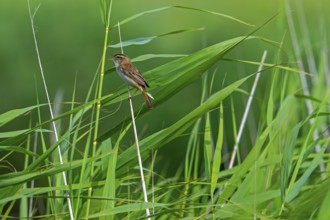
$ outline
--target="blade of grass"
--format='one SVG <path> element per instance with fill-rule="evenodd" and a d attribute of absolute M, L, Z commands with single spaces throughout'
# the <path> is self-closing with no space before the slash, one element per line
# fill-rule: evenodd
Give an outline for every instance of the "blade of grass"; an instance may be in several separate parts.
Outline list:
<path fill-rule="evenodd" d="M 1 114 L 0 115 L 0 127 L 1 127 L 7 123 L 17 118 L 22 115 L 28 114 L 32 110 L 45 105 L 45 104 L 43 105 L 36 105 L 19 109 L 14 109 Z"/>
<path fill-rule="evenodd" d="M 283 205 L 285 201 L 287 184 L 289 180 L 293 162 L 294 150 L 295 145 L 297 142 L 298 134 L 300 129 L 303 123 L 299 123 L 292 129 L 289 135 L 289 138 L 287 138 L 284 150 L 282 159 L 280 176 L 281 182 L 281 187 L 280 185 L 281 191 L 281 198 Z"/>
<path fill-rule="evenodd" d="M 112 209 L 103 210 L 95 214 L 88 216 L 88 218 L 98 218 L 104 216 L 110 216 L 116 214 L 131 212 L 154 208 L 159 207 L 164 207 L 168 206 L 168 204 L 156 203 L 136 203 L 132 204 L 126 204 L 119 206 L 116 207 Z"/>
<path fill-rule="evenodd" d="M 302 176 L 298 178 L 298 174 L 303 162 L 306 158 L 307 150 L 307 146 L 312 138 L 313 138 L 313 133 L 317 129 L 318 123 L 319 118 L 316 118 L 316 119 L 312 125 L 304 142 L 302 148 L 300 152 L 299 157 L 293 172 L 290 183 L 288 187 L 288 193 L 285 199 L 285 202 L 288 203 L 294 199 L 299 193 L 308 180 L 309 177 L 315 169 L 315 168 L 321 164 L 323 159 L 323 155 L 327 147 L 327 145 L 323 146 L 317 154 L 315 158 L 313 160 L 311 164 L 307 169 Z M 318 142 L 315 142 L 315 145 L 318 145 Z"/>
<path fill-rule="evenodd" d="M 115 172 L 117 156 L 117 149 L 114 149 L 111 142 L 111 141 L 110 137 L 108 140 L 102 142 L 102 143 L 99 148 L 102 150 L 102 154 L 107 154 L 110 156 L 102 158 L 102 164 L 105 164 L 105 169 L 107 170 L 107 174 L 105 180 L 105 184 L 103 189 L 102 196 L 106 200 L 102 200 L 102 210 L 110 209 L 114 208 L 115 204 L 115 192 L 116 188 L 115 183 Z M 100 217 L 101 220 L 103 220 L 107 219 L 112 220 L 114 216 L 107 216 L 107 218 L 103 217 Z"/>
<path fill-rule="evenodd" d="M 27 170 L 21 171 L 14 173 L 4 174 L 0 175 L 1 180 L 0 185 L 0 187 L 4 187 L 23 183 L 27 181 L 41 177 L 50 176 L 72 169 L 75 169 L 81 167 L 84 162 L 84 160 L 77 160 L 70 163 L 62 164 L 53 164 L 55 165 L 49 167 L 42 170 L 30 171 Z M 99 159 L 106 156 L 107 155 L 99 155 L 97 156 L 88 158 L 86 162 L 90 163 Z"/>
<path fill-rule="evenodd" d="M 258 67 L 258 71 L 248 100 L 244 113 L 240 126 L 235 144 L 233 148 L 233 151 L 229 165 L 229 169 L 233 167 L 235 159 L 237 154 L 238 148 L 243 131 L 247 118 L 255 91 L 258 81 L 260 77 L 261 72 L 263 68 L 263 64 L 265 61 L 267 55 L 267 51 L 264 51 L 264 52 L 261 59 L 260 66 Z"/>
<path fill-rule="evenodd" d="M 143 166 L 140 153 L 139 140 L 138 136 L 137 131 L 135 120 L 134 111 L 133 106 L 132 97 L 130 93 L 130 85 L 128 85 L 128 96 L 130 107 L 131 117 L 134 135 L 135 141 L 136 150 L 138 159 L 139 168 L 141 180 L 142 189 L 144 200 L 147 204 L 148 202 L 147 192 L 144 174 L 143 170 Z M 118 23 L 118 30 L 120 42 L 121 52 L 124 53 L 123 50 L 123 45 L 121 35 L 120 26 Z M 150 212 L 149 208 L 146 208 L 146 216 L 148 220 L 151 220 L 150 216 Z"/>
<path fill-rule="evenodd" d="M 104 10 L 102 10 L 102 5 L 100 9 L 106 13 L 105 15 L 103 12 L 103 21 L 105 28 L 105 32 L 104 39 L 102 56 L 101 60 L 101 64 L 100 75 L 99 80 L 97 84 L 96 99 L 98 100 L 95 107 L 95 118 L 92 118 L 95 120 L 94 133 L 93 131 L 92 153 L 92 157 L 94 157 L 96 152 L 97 144 L 97 138 L 99 134 L 98 135 L 99 123 L 101 106 L 101 102 L 100 100 L 102 96 L 103 80 L 104 79 L 105 67 L 107 48 L 109 32 L 110 21 L 110 17 L 112 9 L 112 0 L 108 1 L 103 1 L 103 4 Z M 89 199 L 88 198 L 87 202 L 85 219 L 88 219 L 89 214 L 90 210 L 90 204 L 91 200 Z M 90 169 L 90 174 L 91 180 L 94 176 L 94 161 L 92 161 Z M 91 197 L 93 188 L 89 186 L 88 193 L 88 197 Z"/>
<path fill-rule="evenodd" d="M 256 26 L 251 24 L 250 24 L 234 17 L 226 14 L 216 12 L 208 10 L 196 8 L 189 7 L 183 6 L 175 6 L 173 7 L 180 8 L 190 10 L 200 11 L 201 12 L 208 13 L 214 15 L 220 16 L 237 22 L 247 26 L 254 27 Z"/>
<path fill-rule="evenodd" d="M 22 198 L 20 202 L 20 207 L 19 216 L 21 219 L 28 218 L 29 214 L 28 202 L 28 198 Z M 31 135 L 28 135 L 26 146 L 26 151 L 30 151 L 29 150 L 31 146 Z M 24 158 L 24 167 L 25 169 L 28 165 L 29 161 L 29 156 L 27 153 Z M 24 183 L 22 187 L 26 189 L 28 187 L 27 184 L 28 183 Z M 32 123 L 32 118 L 30 118 L 29 126 L 31 129 Z"/>
<path fill-rule="evenodd" d="M 204 160 L 205 176 L 208 180 L 211 176 L 211 169 L 213 150 L 213 143 L 211 132 L 211 124 L 210 113 L 208 112 L 207 111 L 206 115 L 204 133 L 204 144 L 203 151 L 204 149 L 203 155 L 204 153 Z M 206 87 L 207 79 L 207 74 L 204 78 L 203 90 L 204 88 L 206 91 L 207 85 Z M 204 99 L 207 99 L 207 93 L 205 90 L 204 94 L 205 93 Z"/>
<path fill-rule="evenodd" d="M 290 115 L 287 113 L 294 110 L 293 106 L 295 106 L 294 97 L 290 96 L 285 99 L 285 100 L 281 106 L 277 114 L 275 119 L 268 125 L 258 137 L 255 144 L 252 149 L 239 167 L 237 171 L 233 173 L 233 175 L 226 183 L 224 191 L 221 194 L 219 198 L 219 203 L 224 205 L 225 208 L 231 196 L 232 198 L 233 194 L 240 185 L 241 180 L 242 180 L 249 170 L 255 171 L 256 160 L 260 164 L 259 159 L 264 161 L 265 156 L 265 152 L 267 152 L 269 147 L 271 146 L 276 138 L 283 129 L 282 125 L 287 122 L 289 118 L 294 121 L 296 120 Z M 273 132 L 272 138 L 268 141 L 270 131 Z M 265 144 L 266 146 L 262 148 Z M 263 153 L 261 157 L 261 153 Z"/>
<path fill-rule="evenodd" d="M 37 154 L 33 152 L 18 146 L 0 146 L 0 150 L 3 151 L 3 150 L 15 152 L 25 154 L 23 155 L 33 156 L 37 156 Z"/>
<path fill-rule="evenodd" d="M 117 24 L 111 27 L 111 29 L 117 27 L 118 25 L 123 26 L 123 25 L 132 21 L 140 17 L 144 16 L 148 14 L 157 13 L 161 11 L 173 8 L 177 8 L 186 10 L 190 10 L 197 11 L 213 15 L 224 17 L 242 24 L 244 25 L 251 26 L 255 26 L 229 15 L 208 10 L 197 8 L 182 6 L 176 5 L 178 6 L 167 6 L 150 10 L 138 13 L 127 18 L 123 20 Z"/>
<path fill-rule="evenodd" d="M 311 76 L 311 74 L 307 72 L 303 71 L 299 69 L 288 66 L 285 66 L 285 64 L 289 65 L 291 63 L 280 63 L 274 64 L 268 63 L 264 63 L 265 68 L 266 67 L 277 68 L 275 69 L 285 70 L 289 72 L 302 74 Z M 232 62 L 237 62 L 245 64 L 257 65 L 258 67 L 260 64 L 260 62 L 257 62 L 248 60 L 234 59 L 226 58 L 222 58 L 222 60 Z"/>
<path fill-rule="evenodd" d="M 86 179 L 88 179 L 92 180 L 92 179 L 89 172 L 89 164 L 87 160 L 90 150 L 90 145 L 92 138 L 92 132 L 88 132 L 86 140 L 85 145 L 83 156 L 83 163 L 81 168 L 78 182 L 80 187 L 78 189 L 76 193 L 76 207 L 75 218 L 78 218 L 78 211 L 80 207 L 82 194 L 81 192 L 83 191 L 82 186 L 86 181 Z M 72 152 L 75 152 L 76 146 L 79 140 L 79 133 L 78 133 L 82 124 L 83 120 L 84 113 L 88 112 L 89 108 L 93 107 L 92 109 L 90 122 L 94 121 L 95 106 L 96 105 L 92 104 L 89 106 L 87 105 L 86 107 L 81 109 L 72 119 L 71 126 L 72 124 L 72 126 L 76 124 L 77 129 L 75 131 L 73 135 L 72 148 Z M 96 79 L 98 75 L 101 63 L 100 61 L 98 68 L 97 66 L 97 68 L 92 82 L 87 94 L 85 101 L 85 105 L 87 104 L 92 94 L 93 87 L 96 83 L 96 88 L 98 87 L 97 83 L 98 83 Z M 89 126 L 88 131 L 92 131 L 94 127 L 94 123 L 90 123 Z M 97 100 L 96 96 L 97 95 L 95 92 L 94 103 L 97 103 L 98 98 Z M 70 161 L 73 161 L 73 157 L 74 153 L 72 153 L 72 160 Z"/>
<path fill-rule="evenodd" d="M 49 109 L 52 120 L 54 118 L 53 109 L 52 109 L 48 91 L 48 89 L 45 78 L 40 56 L 36 37 L 34 21 L 34 18 L 37 12 L 38 7 L 33 14 L 32 14 L 30 6 L 30 2 L 31 1 L 27 0 L 30 19 L 32 30 L 35 48 L 37 55 L 38 62 L 42 79 L 47 99 Z M 68 195 L 67 200 L 67 201 L 70 217 L 70 219 L 72 220 L 74 219 L 73 214 L 71 199 Z M 56 125 L 54 120 L 54 122 L 52 122 L 52 128 L 53 128 L 56 141 L 58 141 L 59 140 L 58 133 Z M 63 164 L 62 154 L 61 151 L 60 146 L 58 146 L 58 153 L 59 159 L 61 164 Z M 66 175 L 66 174 L 63 170 L 62 175 L 64 185 L 68 185 Z"/>
<path fill-rule="evenodd" d="M 105 182 L 103 193 L 103 197 L 108 199 L 109 197 L 110 201 L 106 200 L 104 202 L 103 209 L 101 210 L 112 209 L 115 207 L 116 187 L 116 168 L 118 153 L 119 146 L 122 139 L 124 137 L 131 126 L 131 124 L 129 124 L 120 134 L 116 143 L 113 149 L 111 149 L 111 154 L 108 156 L 110 157 L 108 161 L 107 168 L 107 176 Z M 112 214 L 111 216 L 107 216 L 107 218 L 113 219 L 113 218 Z"/>
<path fill-rule="evenodd" d="M 325 197 L 321 204 L 318 216 L 317 220 L 318 218 L 318 220 L 327 219 L 329 215 L 330 217 L 330 208 L 329 210 L 330 202 L 330 191 L 328 187 L 325 188 L 328 188 L 328 192 L 327 192 Z M 329 178 L 327 182 L 329 183 Z"/>
<path fill-rule="evenodd" d="M 219 114 L 220 114 L 219 121 L 219 127 L 217 140 L 214 154 L 212 168 L 211 183 L 210 190 L 212 205 L 212 213 L 214 213 L 213 206 L 215 204 L 214 197 L 215 190 L 217 187 L 218 180 L 220 171 L 220 168 L 222 160 L 222 148 L 224 136 L 224 121 L 223 108 L 223 104 L 221 101 L 220 105 Z"/>
<path fill-rule="evenodd" d="M 6 132 L 0 132 L 0 138 L 9 138 L 16 137 L 20 135 L 22 135 L 28 133 L 29 136 L 30 134 L 30 132 L 28 132 L 32 129 L 24 129 L 22 130 L 18 130 Z M 51 132 L 50 130 L 44 129 L 39 129 L 35 130 L 35 132 Z"/>
<path fill-rule="evenodd" d="M 263 27 L 277 16 L 276 14 L 246 36 L 239 37 L 222 42 L 201 50 L 191 55 L 176 60 L 149 71 L 144 74 L 152 88 L 156 88 L 163 85 L 162 91 L 156 95 L 156 104 L 163 102 L 174 95 L 178 91 L 199 78 L 201 74 L 209 68 L 235 47 L 241 43 L 249 39 L 261 39 L 251 35 Z M 125 119 L 112 129 L 106 132 L 97 139 L 100 141 L 107 139 L 113 132 L 120 130 L 121 124 L 128 122 L 128 118 Z M 124 96 L 126 92 L 126 88 L 123 87 L 115 93 L 119 95 L 111 100 L 110 98 L 106 104 L 113 104 L 124 99 Z M 147 109 L 145 108 L 140 112 L 139 116 L 143 115 Z M 167 76 L 171 75 L 171 77 Z"/>
<path fill-rule="evenodd" d="M 298 68 L 302 71 L 304 71 L 304 68 L 301 55 L 302 54 L 299 46 L 298 39 L 293 20 L 289 2 L 286 2 L 285 8 L 286 10 L 286 15 L 290 32 L 291 36 L 291 41 L 293 45 L 294 52 L 295 58 L 296 56 Z M 305 75 L 300 75 L 300 78 L 304 95 L 309 96 L 310 96 L 309 86 L 308 85 L 307 80 Z M 307 99 L 306 98 L 305 103 L 306 107 L 309 114 L 313 113 L 313 106 L 311 101 Z M 324 173 L 325 169 L 325 165 L 321 163 L 319 166 L 321 173 Z M 316 141 L 319 135 L 316 129 L 313 135 L 314 142 L 315 141 Z M 317 154 L 321 150 L 319 145 L 315 145 L 315 151 Z M 311 125 L 315 124 L 314 123 L 314 119 L 312 118 L 310 122 Z M 314 69 L 310 69 L 311 71 L 315 71 Z M 322 175 L 324 179 L 324 174 L 322 174 Z M 310 57 L 307 58 L 310 59 Z"/>
<path fill-rule="evenodd" d="M 207 112 L 217 107 L 219 103 L 232 93 L 243 83 L 252 76 L 248 76 L 235 82 L 226 87 L 222 90 L 218 92 L 211 96 L 208 100 L 188 114 L 177 122 L 171 126 L 156 133 L 144 139 L 140 142 L 141 148 L 141 153 L 143 159 L 151 149 L 155 149 L 159 148 L 165 144 L 172 140 L 183 132 L 189 127 L 198 119 Z M 118 161 L 118 172 L 121 173 L 127 170 L 121 170 L 126 167 L 133 162 L 135 157 L 134 150 L 134 145 L 122 153 Z"/>
<path fill-rule="evenodd" d="M 187 146 L 184 169 L 184 179 L 186 183 L 189 183 L 191 180 L 196 179 L 195 173 L 194 170 L 194 166 L 199 167 L 199 159 L 195 160 L 198 154 L 199 147 L 198 149 L 199 131 L 201 122 L 201 118 L 197 119 L 190 134 L 189 140 Z M 182 197 L 185 198 L 190 194 L 191 185 L 190 184 L 185 184 L 185 185 L 184 189 L 182 193 Z M 185 210 L 187 203 L 188 200 L 185 199 L 182 204 L 181 208 L 180 217 L 183 218 L 185 213 L 184 209 Z M 203 94 L 202 97 L 204 97 Z"/>
<path fill-rule="evenodd" d="M 108 47 L 113 48 L 121 48 L 136 45 L 144 45 L 149 43 L 157 38 L 175 34 L 183 33 L 187 32 L 200 31 L 204 30 L 204 28 L 192 28 L 188 29 L 184 29 L 170 32 L 162 34 L 156 36 L 144 37 L 133 39 L 117 43 L 118 44 L 108 45 Z"/>
<path fill-rule="evenodd" d="M 145 61 L 150 59 L 159 58 L 178 58 L 188 56 L 185 54 L 146 54 L 139 56 L 133 59 L 132 58 L 132 62 L 138 62 Z"/>
<path fill-rule="evenodd" d="M 165 64 L 147 72 L 144 74 L 152 88 L 151 90 L 160 86 L 162 86 L 162 90 L 154 95 L 155 97 L 155 106 L 156 106 L 173 96 L 178 91 L 195 81 L 208 69 L 226 54 L 243 41 L 254 38 L 256 37 L 247 37 L 246 36 L 232 39 L 219 43 L 199 51 L 186 57 L 181 58 Z M 106 105 L 117 103 L 126 97 L 126 87 L 122 87 L 115 93 L 120 95 L 119 96 L 110 98 Z M 110 136 L 120 128 L 124 122 L 128 124 L 129 118 L 125 119 L 112 129 L 106 132 L 98 138 L 100 142 Z M 147 111 L 146 107 L 139 113 L 139 117 Z M 137 115 L 136 111 L 135 115 Z"/>

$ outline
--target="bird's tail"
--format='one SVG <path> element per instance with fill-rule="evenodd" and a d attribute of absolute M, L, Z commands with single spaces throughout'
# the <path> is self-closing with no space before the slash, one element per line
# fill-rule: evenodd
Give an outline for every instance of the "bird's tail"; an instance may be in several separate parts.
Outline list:
<path fill-rule="evenodd" d="M 145 91 L 147 90 L 142 90 L 142 94 L 145 101 L 149 109 L 152 109 L 153 107 L 153 105 L 149 97 L 150 94 Z"/>

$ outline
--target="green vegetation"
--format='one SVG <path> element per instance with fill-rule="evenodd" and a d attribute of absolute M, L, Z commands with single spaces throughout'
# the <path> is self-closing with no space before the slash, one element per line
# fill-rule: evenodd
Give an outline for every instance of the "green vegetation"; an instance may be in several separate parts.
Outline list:
<path fill-rule="evenodd" d="M 1 42 L 9 42 L 0 50 L 3 103 L 0 109 L 0 210 L 2 219 L 33 219 L 146 219 L 146 208 L 151 212 L 150 219 L 326 219 L 330 216 L 329 141 L 329 123 L 330 81 L 327 30 L 326 10 L 330 3 L 307 3 L 298 0 L 284 1 L 280 4 L 257 1 L 242 1 L 238 9 L 237 2 L 219 1 L 181 1 L 174 5 L 172 1 L 113 1 L 109 0 L 72 2 L 62 1 L 30 1 L 26 4 L 6 0 L 0 3 Z M 116 74 L 110 55 L 120 52 L 121 44 L 150 85 L 149 91 L 154 97 L 154 109 L 149 110 L 138 92 L 132 89 L 133 100 L 148 201 L 144 200 L 128 100 L 127 87 Z M 261 61 L 263 51 L 268 51 L 265 62 Z M 20 13 L 16 20 L 11 20 L 14 13 Z M 122 38 L 120 44 L 118 23 Z M 242 119 L 246 111 L 246 124 Z M 45 97 L 48 90 L 50 102 Z"/>

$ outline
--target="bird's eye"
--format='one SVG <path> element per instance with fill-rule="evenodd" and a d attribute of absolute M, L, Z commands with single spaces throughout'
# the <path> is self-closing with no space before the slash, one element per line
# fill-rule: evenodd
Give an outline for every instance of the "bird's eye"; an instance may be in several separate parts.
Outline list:
<path fill-rule="evenodd" d="M 125 55 L 121 54 L 116 54 L 115 57 L 117 59 L 124 59 L 125 57 Z"/>

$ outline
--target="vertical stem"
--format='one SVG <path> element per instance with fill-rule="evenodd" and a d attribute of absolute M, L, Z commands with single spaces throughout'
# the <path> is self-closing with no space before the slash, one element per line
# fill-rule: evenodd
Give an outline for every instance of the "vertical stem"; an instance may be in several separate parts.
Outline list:
<path fill-rule="evenodd" d="M 302 53 L 300 49 L 300 46 L 298 42 L 298 38 L 293 20 L 291 13 L 290 5 L 287 1 L 286 4 L 286 15 L 292 43 L 295 56 L 297 60 L 298 69 L 304 72 L 305 70 L 302 59 L 301 55 Z M 304 74 L 300 74 L 299 73 L 301 82 L 304 95 L 309 96 L 310 96 L 310 93 L 308 83 L 305 75 Z M 312 103 L 313 102 L 309 99 L 305 99 L 305 103 L 308 114 L 312 114 L 313 110 L 314 111 Z M 321 178 L 324 179 L 325 177 L 325 171 L 326 167 L 323 161 L 319 166 L 321 173 Z M 315 130 L 313 134 L 313 140 L 315 141 L 318 139 L 319 135 L 317 130 Z M 316 69 L 310 69 L 310 70 L 312 74 L 311 78 L 313 83 L 313 78 L 317 77 L 316 76 Z M 315 147 L 315 152 L 320 154 L 321 150 L 321 146 L 322 145 L 318 144 Z M 309 121 L 310 125 L 314 124 L 315 120 L 316 119 L 312 118 Z M 307 59 L 309 62 L 311 55 L 310 57 L 307 53 Z M 305 47 L 306 49 L 306 45 L 304 45 Z"/>
<path fill-rule="evenodd" d="M 146 188 L 145 180 L 143 170 L 143 166 L 140 151 L 139 143 L 135 121 L 133 105 L 132 101 L 132 97 L 130 93 L 130 87 L 128 84 L 128 95 L 130 106 L 131 115 L 132 119 L 133 128 L 135 140 L 137 153 L 139 166 L 140 173 L 141 179 L 142 189 L 144 197 L 144 200 L 147 204 L 148 200 Z M 118 29 L 120 42 L 121 48 L 121 53 L 124 53 L 123 50 L 121 35 L 120 26 L 119 21 L 118 23 Z M 148 220 L 150 220 L 150 212 L 149 208 L 146 208 L 146 215 Z"/>
<path fill-rule="evenodd" d="M 229 165 L 229 169 L 231 169 L 233 166 L 235 161 L 236 155 L 240 141 L 243 131 L 247 118 L 250 108 L 255 91 L 260 75 L 261 70 L 262 72 L 263 65 L 265 61 L 267 55 L 267 51 L 264 51 L 263 54 L 258 70 L 254 83 L 252 87 L 244 113 L 240 126 L 236 140 L 231 158 Z"/>
<path fill-rule="evenodd" d="M 138 139 L 136 126 L 135 121 L 133 106 L 132 102 L 132 98 L 130 92 L 130 86 L 128 86 L 128 93 L 130 105 L 131 114 L 133 127 L 135 140 L 136 147 L 138 159 L 140 173 L 141 179 L 142 189 L 144 197 L 144 200 L 147 204 L 148 200 L 146 188 L 146 187 L 143 170 L 143 166 L 140 152 L 139 141 Z M 150 220 L 150 212 L 149 208 L 146 208 L 146 215 L 148 220 Z"/>
<path fill-rule="evenodd" d="M 31 24 L 35 48 L 37 54 L 38 62 L 42 79 L 47 99 L 47 101 L 51 117 L 51 119 L 54 119 L 54 115 L 53 110 L 51 104 L 45 77 L 39 52 L 34 23 L 34 17 L 38 9 L 38 7 L 33 14 L 32 14 L 30 6 L 30 2 L 29 0 L 27 1 L 28 5 L 29 13 Z M 68 198 L 67 199 L 67 203 L 69 211 L 70 220 L 74 220 L 71 200 L 69 195 L 69 191 L 67 191 L 67 195 L 63 195 Z M 56 141 L 58 142 L 59 140 L 57 128 L 55 122 L 53 120 L 52 125 Z M 60 164 L 63 164 L 62 151 L 61 153 L 60 145 L 58 145 L 57 148 L 58 151 Z M 64 185 L 66 186 L 68 185 L 65 171 L 62 171 L 62 176 Z"/>
<path fill-rule="evenodd" d="M 30 197 L 29 202 L 29 209 L 28 214 L 29 212 L 28 218 L 31 219 L 32 219 L 33 215 L 33 197 Z M 35 132 L 34 139 L 33 151 L 31 152 L 35 152 L 33 153 L 37 154 L 38 138 L 38 132 Z M 35 180 L 32 180 L 30 184 L 30 188 L 34 188 L 35 184 Z M 33 156 L 32 158 L 32 162 L 34 162 L 36 160 L 36 156 Z M 38 124 L 37 122 L 36 127 Z"/>
<path fill-rule="evenodd" d="M 107 20 L 105 26 L 105 32 L 103 49 L 101 65 L 100 77 L 98 85 L 97 98 L 96 108 L 95 119 L 95 125 L 93 137 L 92 152 L 92 157 L 95 156 L 97 144 L 98 131 L 100 114 L 101 104 L 102 91 L 103 85 L 103 81 L 105 70 L 106 53 L 107 51 L 108 37 L 109 31 L 110 17 L 112 5 L 112 0 L 111 0 L 109 4 L 109 7 L 107 16 Z M 94 164 L 95 164 L 94 160 L 92 160 L 91 165 L 90 179 L 92 182 L 92 180 L 94 176 Z M 88 219 L 89 212 L 90 208 L 90 199 L 88 199 L 87 203 L 87 207 L 86 214 L 85 218 Z M 92 194 L 92 187 L 89 187 L 88 192 L 88 197 L 90 198 Z"/>
<path fill-rule="evenodd" d="M 122 55 L 124 53 L 123 50 L 122 40 L 121 35 L 120 24 L 118 21 L 118 30 L 120 42 L 121 50 Z"/>
<path fill-rule="evenodd" d="M 98 100 L 96 104 L 96 109 L 95 124 L 93 140 L 93 151 L 92 155 L 95 155 L 97 143 L 98 130 L 99 124 L 100 112 L 101 106 L 101 102 L 103 83 L 105 64 L 105 62 L 107 46 L 108 37 L 109 27 L 106 27 L 105 32 L 105 36 L 103 52 L 101 65 L 101 69 L 99 83 L 97 97 Z M 94 167 L 93 169 L 94 161 L 92 161 L 91 174 L 92 178 L 94 174 Z"/>

